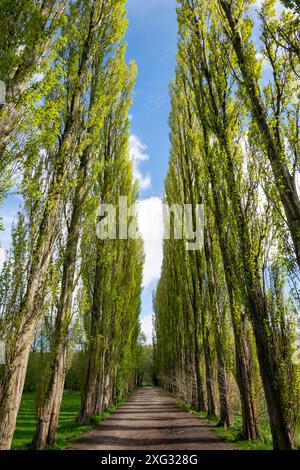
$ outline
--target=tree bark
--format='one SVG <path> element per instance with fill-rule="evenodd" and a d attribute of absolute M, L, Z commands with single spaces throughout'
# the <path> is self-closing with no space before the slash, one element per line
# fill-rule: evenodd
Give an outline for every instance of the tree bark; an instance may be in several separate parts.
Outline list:
<path fill-rule="evenodd" d="M 195 330 L 194 337 L 194 361 L 195 365 L 196 385 L 197 402 L 196 407 L 198 412 L 206 412 L 207 410 L 205 402 L 204 392 L 203 381 L 201 373 L 200 364 L 200 360 L 199 341 L 198 334 L 197 330 Z"/>
<path fill-rule="evenodd" d="M 99 362 L 104 360 L 103 339 L 100 335 L 101 331 L 101 321 L 102 317 L 101 313 L 102 297 L 102 258 L 102 241 L 98 240 L 97 243 L 97 255 L 94 282 L 93 297 L 93 303 L 91 313 L 91 329 L 87 355 L 87 369 L 82 398 L 81 403 L 81 408 L 77 420 L 81 424 L 89 424 L 96 411 L 98 400 L 98 378 L 102 368 Z"/>
<path fill-rule="evenodd" d="M 214 386 L 214 378 L 213 371 L 211 354 L 211 350 L 209 342 L 208 331 L 207 325 L 204 324 L 202 328 L 203 328 L 203 344 L 205 360 L 206 370 L 206 379 L 207 401 L 207 410 L 208 416 L 215 416 L 217 415 L 215 395 Z"/>
<path fill-rule="evenodd" d="M 51 371 L 50 377 L 46 389 L 42 393 L 45 398 L 43 404 L 38 410 L 38 421 L 36 433 L 33 443 L 33 448 L 40 450 L 44 449 L 46 445 L 53 445 L 55 442 L 56 429 L 64 386 L 67 364 L 68 332 L 69 327 L 72 316 L 72 307 L 77 256 L 80 233 L 82 206 L 84 201 L 85 195 L 86 169 L 87 155 L 84 154 L 81 160 L 81 165 L 79 170 L 77 184 L 74 195 L 73 208 L 68 234 L 63 266 L 63 273 L 60 300 L 56 319 L 54 347 L 51 353 L 51 358 L 49 366 Z"/>
<path fill-rule="evenodd" d="M 15 333 L 13 341 L 9 344 L 8 361 L 4 368 L 4 374 L 1 381 L 0 418 L 0 449 L 4 450 L 10 448 L 16 423 L 16 419 L 22 395 L 31 344 L 41 315 L 40 309 L 43 304 L 42 297 L 46 280 L 48 268 L 52 254 L 56 237 L 58 231 L 57 226 L 59 218 L 59 204 L 57 200 L 46 212 L 43 220 L 38 243 L 33 259 L 29 277 L 27 291 L 22 305 L 20 311 L 20 317 L 22 320 L 18 329 Z"/>
<path fill-rule="evenodd" d="M 214 330 L 214 336 L 218 366 L 218 385 L 219 391 L 220 417 L 219 426 L 230 427 L 232 424 L 232 414 L 230 409 L 229 396 L 228 394 L 229 390 L 227 378 L 227 373 L 225 365 L 226 363 L 226 359 L 223 346 L 222 324 L 224 320 L 221 313 L 217 296 L 217 284 L 215 278 L 214 273 L 217 268 L 215 265 L 213 256 L 212 247 L 213 245 L 211 241 L 209 219 L 207 216 L 206 223 L 206 228 L 204 236 L 204 248 L 206 260 L 206 265 L 207 277 L 210 300 L 210 306 L 212 315 Z"/>

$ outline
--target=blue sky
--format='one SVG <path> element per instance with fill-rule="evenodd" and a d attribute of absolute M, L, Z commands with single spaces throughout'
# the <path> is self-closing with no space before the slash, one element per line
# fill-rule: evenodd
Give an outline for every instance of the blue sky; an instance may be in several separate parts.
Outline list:
<path fill-rule="evenodd" d="M 135 90 L 133 106 L 131 110 L 132 117 L 131 126 L 133 151 L 138 164 L 138 175 L 142 180 L 140 199 L 143 214 L 140 221 L 143 233 L 159 222 L 161 216 L 160 199 L 163 194 L 164 179 L 167 171 L 169 152 L 169 134 L 168 119 L 170 111 L 169 85 L 173 77 L 176 63 L 177 37 L 176 0 L 128 0 L 127 4 L 129 24 L 126 39 L 128 46 L 127 59 L 136 61 L 138 68 L 138 76 Z M 143 303 L 141 320 L 143 329 L 149 342 L 151 338 L 152 308 L 152 293 L 159 277 L 162 258 L 161 240 L 150 239 L 145 241 L 146 261 L 144 271 L 144 289 L 142 299 Z M 146 161 L 140 154 L 146 155 Z"/>
<path fill-rule="evenodd" d="M 147 147 L 147 153 L 150 157 L 148 161 L 143 164 L 143 173 L 151 172 L 152 185 L 148 191 L 144 191 L 142 196 L 147 197 L 154 195 L 162 195 L 164 178 L 166 173 L 169 148 L 169 140 L 168 117 L 170 108 L 169 99 L 169 84 L 174 75 L 176 49 L 177 43 L 176 0 L 128 0 L 127 4 L 129 24 L 126 39 L 128 44 L 127 59 L 136 61 L 138 68 L 138 76 L 134 96 L 134 101 L 131 113 L 133 117 L 132 122 L 132 131 Z"/>

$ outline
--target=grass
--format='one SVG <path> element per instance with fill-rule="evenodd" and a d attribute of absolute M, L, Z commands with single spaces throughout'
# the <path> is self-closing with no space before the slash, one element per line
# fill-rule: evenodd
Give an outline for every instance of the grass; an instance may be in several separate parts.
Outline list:
<path fill-rule="evenodd" d="M 215 427 L 214 429 L 217 434 L 221 439 L 226 441 L 232 444 L 235 449 L 240 450 L 273 450 L 272 439 L 269 424 L 265 422 L 261 422 L 259 425 L 259 429 L 261 438 L 259 440 L 251 441 L 246 441 L 241 439 L 242 429 L 242 419 L 239 415 L 234 418 L 234 423 L 231 427 L 226 429 L 222 427 Z"/>
<path fill-rule="evenodd" d="M 100 415 L 93 418 L 91 425 L 77 425 L 76 418 L 80 405 L 80 392 L 75 392 L 65 391 L 63 398 L 57 432 L 57 439 L 56 446 L 52 449 L 59 450 L 66 449 L 72 441 L 76 440 L 88 431 L 99 425 L 103 420 L 116 410 L 117 406 L 113 405 Z M 35 415 L 35 393 L 24 393 L 22 399 L 20 409 L 18 414 L 16 430 L 13 438 L 12 449 L 17 450 L 26 450 L 32 439 L 35 429 L 36 424 Z"/>
<path fill-rule="evenodd" d="M 54 449 L 59 450 L 67 449 L 71 442 L 79 438 L 86 432 L 101 424 L 101 422 L 112 414 L 122 403 L 110 407 L 98 416 L 93 418 L 91 425 L 77 425 L 76 418 L 80 405 L 80 392 L 75 392 L 65 391 L 64 393 L 57 431 L 57 442 Z M 218 423 L 218 418 L 214 416 L 208 416 L 204 413 L 199 413 L 192 409 L 189 405 L 180 400 L 179 404 L 180 408 L 194 413 L 199 417 L 208 419 L 213 426 L 214 424 L 214 430 L 221 439 L 232 444 L 233 448 L 240 450 L 272 450 L 272 443 L 269 423 L 261 421 L 259 426 L 261 439 L 256 441 L 244 441 L 240 439 L 242 427 L 241 417 L 236 416 L 233 426 L 227 429 L 220 427 L 215 427 Z M 35 393 L 24 393 L 21 404 L 17 420 L 17 424 L 12 445 L 12 449 L 17 450 L 26 450 L 32 439 L 36 424 L 35 415 Z M 300 418 L 296 429 L 297 445 L 300 450 Z"/>
<path fill-rule="evenodd" d="M 272 441 L 272 437 L 270 427 L 268 421 L 264 420 L 260 420 L 259 425 L 260 439 L 253 441 L 246 441 L 240 439 L 242 428 L 242 421 L 241 417 L 236 416 L 234 420 L 233 426 L 227 429 L 221 428 L 214 428 L 218 436 L 222 439 L 233 444 L 233 447 L 239 450 L 273 450 Z M 296 440 L 297 448 L 300 449 L 300 418 L 296 428 Z"/>
<path fill-rule="evenodd" d="M 219 438 L 231 444 L 234 449 L 239 450 L 273 450 L 272 442 L 272 438 L 269 424 L 267 421 L 261 420 L 259 424 L 259 429 L 261 438 L 259 440 L 251 441 L 246 441 L 241 439 L 242 429 L 242 418 L 239 416 L 235 416 L 233 425 L 229 428 L 217 427 L 218 422 L 218 418 L 214 416 L 209 416 L 205 413 L 197 412 L 189 405 L 181 400 L 179 403 L 180 408 L 192 412 L 198 416 L 207 419 L 214 426 L 214 430 L 217 434 Z M 296 440 L 298 449 L 300 449 L 300 418 L 296 428 Z"/>

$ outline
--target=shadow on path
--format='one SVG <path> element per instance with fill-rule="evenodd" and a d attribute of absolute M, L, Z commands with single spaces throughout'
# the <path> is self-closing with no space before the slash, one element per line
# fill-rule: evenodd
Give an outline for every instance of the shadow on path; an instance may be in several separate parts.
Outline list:
<path fill-rule="evenodd" d="M 121 406 L 117 412 L 103 422 L 100 427 L 86 434 L 71 447 L 77 450 L 230 450 L 230 446 L 219 439 L 207 421 L 179 408 L 175 398 L 158 388 L 152 387 L 145 387 L 135 392 L 125 405 Z"/>

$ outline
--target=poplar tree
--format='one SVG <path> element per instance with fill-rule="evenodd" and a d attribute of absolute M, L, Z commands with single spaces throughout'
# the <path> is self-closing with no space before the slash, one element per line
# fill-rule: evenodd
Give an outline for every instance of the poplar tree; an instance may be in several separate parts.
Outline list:
<path fill-rule="evenodd" d="M 175 84 L 172 88 L 171 145 L 170 167 L 166 185 L 167 200 L 171 181 L 177 202 L 205 200 L 206 208 L 204 251 L 194 255 L 195 263 L 190 264 L 193 291 L 198 290 L 192 309 L 201 313 L 196 319 L 198 337 L 201 341 L 200 353 L 205 364 L 206 379 L 210 384 L 216 375 L 212 367 L 215 362 L 211 355 L 211 335 L 216 346 L 218 366 L 225 362 L 222 358 L 223 340 L 219 328 L 221 318 L 213 284 L 225 279 L 226 289 L 225 303 L 230 310 L 235 352 L 236 378 L 239 388 L 243 420 L 243 437 L 248 440 L 259 438 L 257 393 L 261 384 L 264 390 L 275 449 L 292 449 L 295 444 L 295 426 L 299 403 L 297 371 L 291 360 L 293 333 L 287 299 L 278 292 L 288 279 L 286 268 L 297 256 L 297 217 L 287 210 L 287 206 L 297 208 L 297 195 L 295 181 L 297 162 L 296 138 L 298 125 L 292 118 L 297 112 L 297 103 L 288 104 L 287 97 L 293 93 L 293 83 L 297 80 L 293 63 L 287 59 L 290 51 L 279 55 L 274 36 L 273 2 L 265 2 L 262 9 L 262 53 L 271 64 L 273 78 L 263 91 L 260 84 L 261 64 L 256 58 L 251 38 L 251 20 L 245 17 L 244 2 L 222 1 L 207 5 L 197 0 L 182 0 L 178 12 L 179 31 L 178 64 Z M 161 304 L 179 289 L 173 275 L 177 268 L 164 261 L 161 280 L 155 297 L 156 327 L 156 355 L 159 370 L 166 374 L 167 368 L 164 359 L 164 329 L 174 328 L 180 334 L 171 320 L 179 306 L 174 304 L 170 311 Z M 178 250 L 178 241 L 173 239 L 165 244 L 164 258 L 169 260 L 170 252 Z M 212 409 L 213 390 L 206 386 L 207 409 Z M 290 235 L 294 243 L 296 257 L 284 246 Z M 265 286 L 276 265 L 280 276 L 274 275 L 269 291 Z M 222 408 L 227 410 L 227 419 L 221 421 L 230 423 L 229 406 L 224 401 Z M 287 218 L 288 230 L 281 221 L 283 209 Z M 271 296 L 281 319 L 275 319 Z M 223 383 L 218 380 L 220 405 Z M 222 264 L 216 264 L 216 254 L 220 252 Z M 274 255 L 283 260 L 280 266 L 274 262 Z M 286 383 L 294 383 L 293 388 L 286 390 Z M 214 227 L 217 237 L 213 236 L 210 227 Z M 283 145 L 284 132 L 288 137 Z"/>
<path fill-rule="evenodd" d="M 94 60 L 103 49 L 105 43 L 108 49 L 123 36 L 125 30 L 124 11 L 124 1 L 111 2 L 96 0 L 90 1 L 78 1 L 73 4 L 63 34 L 66 39 L 65 45 L 57 59 L 62 75 L 60 82 L 64 84 L 63 90 L 64 100 L 61 115 L 63 120 L 57 130 L 57 139 L 50 152 L 50 161 L 54 159 L 53 170 L 47 189 L 46 200 L 41 218 L 38 223 L 35 246 L 32 251 L 27 287 L 20 309 L 13 339 L 8 345 L 7 362 L 1 384 L 0 421 L 0 447 L 5 449 L 10 447 L 23 387 L 31 343 L 40 318 L 43 293 L 50 261 L 60 228 L 62 206 L 68 187 L 74 180 L 74 170 L 78 165 L 78 159 L 88 145 L 87 139 L 82 139 L 81 128 L 85 113 L 85 105 L 88 100 Z"/>
<path fill-rule="evenodd" d="M 107 238 L 97 238 L 95 228 L 94 235 L 84 238 L 83 247 L 89 246 L 88 250 L 84 249 L 83 261 L 84 267 L 83 277 L 88 301 L 86 326 L 87 344 L 87 362 L 82 395 L 81 407 L 78 417 L 78 422 L 87 423 L 118 398 L 123 397 L 127 390 L 132 389 L 135 383 L 136 365 L 133 369 L 125 368 L 127 377 L 119 373 L 124 365 L 123 361 L 135 361 L 133 348 L 137 341 L 139 330 L 138 316 L 140 309 L 140 301 L 143 254 L 140 240 L 119 239 L 119 222 L 117 222 L 112 233 L 108 227 Z M 91 207 L 101 204 L 111 204 L 114 208 L 114 213 L 118 221 L 120 212 L 119 197 L 126 197 L 129 208 L 136 202 L 137 194 L 132 182 L 132 163 L 129 158 L 129 123 L 128 114 L 135 75 L 135 67 L 128 70 L 123 64 L 123 70 L 119 69 L 120 87 L 116 100 L 105 118 L 101 139 L 101 153 L 103 160 L 102 169 L 95 183 Z M 132 215 L 131 222 L 136 217 Z M 93 218 L 96 214 L 92 210 Z"/>

